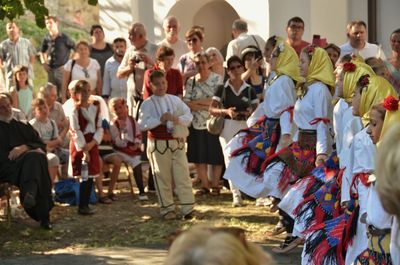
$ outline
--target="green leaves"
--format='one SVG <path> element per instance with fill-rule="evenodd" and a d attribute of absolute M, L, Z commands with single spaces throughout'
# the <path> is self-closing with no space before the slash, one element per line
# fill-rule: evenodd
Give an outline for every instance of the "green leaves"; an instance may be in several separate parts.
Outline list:
<path fill-rule="evenodd" d="M 35 19 L 36 23 L 39 27 L 44 28 L 45 26 L 44 19 L 48 14 L 48 10 L 45 5 L 43 0 L 0 0 L 0 19 L 3 20 L 6 18 L 10 20 L 13 20 L 25 14 L 25 11 L 31 11 L 35 15 Z M 97 5 L 98 0 L 87 0 L 90 5 Z"/>

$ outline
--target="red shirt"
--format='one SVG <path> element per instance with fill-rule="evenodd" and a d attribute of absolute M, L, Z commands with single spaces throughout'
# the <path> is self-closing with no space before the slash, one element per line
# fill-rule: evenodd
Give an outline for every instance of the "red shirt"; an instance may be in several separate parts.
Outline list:
<path fill-rule="evenodd" d="M 294 50 L 295 50 L 298 55 L 299 57 L 300 55 L 300 54 L 303 48 L 304 48 L 310 45 L 311 44 L 307 42 L 302 40 L 301 44 L 299 45 L 293 46 L 291 45 Z"/>
<path fill-rule="evenodd" d="M 167 93 L 167 94 L 171 94 L 176 96 L 184 94 L 183 93 L 183 83 L 181 74 L 178 70 L 171 68 L 167 73 L 166 78 L 168 84 Z M 151 72 L 155 70 L 159 70 L 159 67 L 156 65 L 151 69 L 146 70 L 144 74 L 143 93 L 143 101 L 152 95 L 152 93 L 150 85 L 150 76 Z"/>

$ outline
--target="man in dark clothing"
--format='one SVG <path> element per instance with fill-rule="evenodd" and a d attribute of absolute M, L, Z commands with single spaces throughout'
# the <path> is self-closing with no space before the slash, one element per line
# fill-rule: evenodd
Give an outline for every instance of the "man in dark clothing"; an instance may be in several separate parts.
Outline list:
<path fill-rule="evenodd" d="M 42 142 L 37 133 L 29 123 L 27 124 L 20 122 L 12 118 L 12 111 L 9 99 L 6 95 L 0 93 L 0 182 L 5 182 L 10 183 L 16 186 L 20 189 L 20 199 L 25 210 L 30 217 L 39 222 L 44 229 L 51 229 L 49 213 L 53 205 L 51 193 L 51 184 L 46 155 L 46 145 Z"/>
<path fill-rule="evenodd" d="M 61 90 L 63 82 L 63 73 L 64 75 L 63 67 L 65 63 L 69 60 L 70 56 L 70 51 L 74 49 L 75 45 L 74 41 L 70 39 L 67 35 L 59 31 L 58 22 L 56 17 L 49 16 L 45 18 L 45 22 L 48 33 L 43 40 L 40 50 L 40 60 L 44 68 L 48 74 L 48 81 L 56 85 L 57 87 L 59 101 L 61 98 Z"/>

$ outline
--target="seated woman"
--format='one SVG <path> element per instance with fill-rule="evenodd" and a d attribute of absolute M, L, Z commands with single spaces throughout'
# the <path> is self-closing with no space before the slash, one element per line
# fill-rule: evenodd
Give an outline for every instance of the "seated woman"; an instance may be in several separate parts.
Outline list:
<path fill-rule="evenodd" d="M 273 259 L 258 246 L 246 240 L 245 235 L 243 230 L 239 228 L 229 227 L 215 227 L 197 226 L 178 235 L 172 243 L 167 257 L 163 264 L 166 265 L 184 265 L 188 264 L 195 265 L 264 265 L 274 264 Z"/>

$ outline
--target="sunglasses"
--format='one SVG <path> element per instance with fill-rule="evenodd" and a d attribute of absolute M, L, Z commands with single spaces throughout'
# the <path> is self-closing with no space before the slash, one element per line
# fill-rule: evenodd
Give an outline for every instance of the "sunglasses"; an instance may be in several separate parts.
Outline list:
<path fill-rule="evenodd" d="M 85 78 L 90 78 L 90 76 L 87 68 L 83 68 L 82 70 L 85 76 Z"/>
<path fill-rule="evenodd" d="M 228 68 L 230 69 L 228 70 L 233 71 L 237 69 L 240 69 L 244 66 L 240 65 L 235 65 L 237 66 L 232 66 Z"/>

